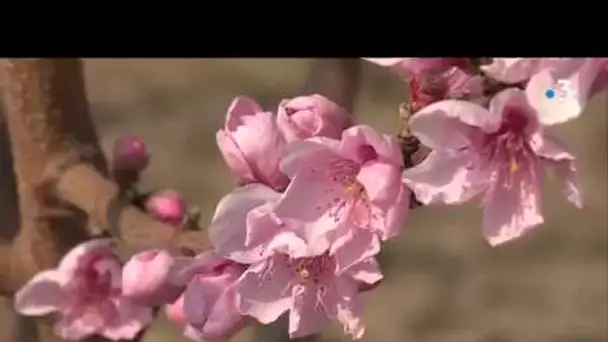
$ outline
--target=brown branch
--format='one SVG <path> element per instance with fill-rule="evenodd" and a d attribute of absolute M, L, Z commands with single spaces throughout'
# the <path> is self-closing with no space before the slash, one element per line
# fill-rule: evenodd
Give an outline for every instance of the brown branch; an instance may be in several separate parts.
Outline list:
<path fill-rule="evenodd" d="M 196 254 L 211 247 L 205 233 L 201 231 L 184 231 L 176 237 L 176 228 L 170 225 L 159 222 L 144 213 L 134 206 L 119 202 L 119 187 L 114 183 L 103 177 L 92 166 L 85 164 L 76 164 L 66 169 L 57 180 L 55 188 L 58 196 L 62 199 L 77 206 L 91 217 L 95 223 L 110 230 L 111 233 L 116 233 L 131 249 L 164 248 L 178 247 L 192 249 Z"/>
<path fill-rule="evenodd" d="M 81 62 L 76 59 L 7 59 L 0 61 L 5 112 L 9 131 L 15 176 L 17 184 L 20 229 L 12 245 L 4 240 L 0 247 L 0 294 L 9 295 L 14 292 L 40 270 L 55 267 L 62 256 L 76 244 L 90 238 L 86 225 L 87 215 L 106 231 L 114 229 L 130 249 L 176 246 L 187 246 L 196 251 L 208 250 L 209 244 L 206 235 L 199 231 L 188 231 L 174 235 L 175 228 L 155 221 L 131 205 L 123 204 L 118 194 L 118 187 L 103 176 L 107 173 L 105 160 L 99 147 L 97 137 L 86 101 Z M 39 339 L 44 342 L 62 341 L 53 334 L 48 316 L 36 320 Z M 101 340 L 96 336 L 89 341 Z"/>
<path fill-rule="evenodd" d="M 10 255 L 8 269 L 2 269 L 0 282 L 3 292 L 13 292 L 41 269 L 53 267 L 70 247 L 87 237 L 85 228 L 86 216 L 74 211 L 69 215 L 42 219 L 56 207 L 43 191 L 44 171 L 47 164 L 54 156 L 67 155 L 69 146 L 64 142 L 76 140 L 63 123 L 75 115 L 67 111 L 84 107 L 77 97 L 67 97 L 65 91 L 59 92 L 59 88 L 72 88 L 78 80 L 72 77 L 66 77 L 77 65 L 59 61 L 17 59 L 0 61 L 0 69 L 3 79 L 3 92 L 6 118 L 10 135 L 11 148 L 17 185 L 20 220 L 20 229 Z"/>
<path fill-rule="evenodd" d="M 323 95 L 344 107 L 348 112 L 352 112 L 355 104 L 360 82 L 361 72 L 361 66 L 359 58 L 350 58 L 346 59 L 314 59 L 311 63 L 310 70 L 305 85 L 305 93 L 318 93 Z"/>
<path fill-rule="evenodd" d="M 75 115 L 72 111 L 84 108 L 78 97 L 69 97 L 64 89 L 76 86 L 81 79 L 64 76 L 73 74 L 68 71 L 80 66 L 60 61 L 53 63 L 43 60 L 3 60 L 0 64 L 0 69 L 3 80 L 3 99 L 11 146 L 14 173 L 17 184 L 20 229 L 11 248 L 2 248 L 3 253 L 0 257 L 9 261 L 0 265 L 0 286 L 3 293 L 12 293 L 27 281 L 40 270 L 54 267 L 65 252 L 78 242 L 86 239 L 87 233 L 85 229 L 86 217 L 79 212 L 71 211 L 69 215 L 46 217 L 50 211 L 57 207 L 45 194 L 43 189 L 44 171 L 47 164 L 54 156 L 67 155 L 69 146 L 64 142 L 77 140 L 63 123 Z M 59 340 L 50 331 L 45 319 L 37 319 L 38 338 L 45 342 Z"/>

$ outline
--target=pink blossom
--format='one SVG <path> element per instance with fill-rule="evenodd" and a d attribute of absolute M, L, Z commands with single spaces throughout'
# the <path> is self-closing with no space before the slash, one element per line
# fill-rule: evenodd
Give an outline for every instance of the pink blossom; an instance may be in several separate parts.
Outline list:
<path fill-rule="evenodd" d="M 421 164 L 404 172 L 403 180 L 415 193 L 418 199 L 424 203 L 442 202 L 449 204 L 462 203 L 481 193 L 485 193 L 483 202 L 484 208 L 483 227 L 485 236 L 492 245 L 497 245 L 518 237 L 542 222 L 540 189 L 545 167 L 552 168 L 565 184 L 565 193 L 569 201 L 581 207 L 582 203 L 575 176 L 574 158 L 557 141 L 544 131 L 537 113 L 528 102 L 524 91 L 512 87 L 496 95 L 491 101 L 489 110 L 472 103 L 455 100 L 445 100 L 424 108 L 413 117 L 410 123 L 413 132 L 424 144 L 434 150 Z"/>
<path fill-rule="evenodd" d="M 356 339 L 362 338 L 365 329 L 361 317 L 361 305 L 358 294 L 361 284 L 373 284 L 379 282 L 382 276 L 374 259 L 370 258 L 352 265 L 341 272 L 336 272 L 335 260 L 327 254 L 306 258 L 293 258 L 286 254 L 278 253 L 249 267 L 236 284 L 241 298 L 240 307 L 243 313 L 250 315 L 263 324 L 268 324 L 276 320 L 285 312 L 289 310 L 289 334 L 292 339 L 319 333 L 330 319 L 336 319 L 343 325 L 345 333 Z"/>
<path fill-rule="evenodd" d="M 181 275 L 176 277 L 176 281 L 187 281 L 187 286 L 181 298 L 184 319 L 187 324 L 185 332 L 191 338 L 200 339 L 210 342 L 228 341 L 231 337 L 245 327 L 247 322 L 246 317 L 242 316 L 238 308 L 240 299 L 235 287 L 235 283 L 246 267 L 232 261 L 217 256 L 211 252 L 207 252 L 196 257 L 189 266 L 181 270 Z"/>
<path fill-rule="evenodd" d="M 412 110 L 416 111 L 432 103 L 443 99 L 452 98 L 476 98 L 483 95 L 483 91 L 482 84 L 483 80 L 480 76 L 469 74 L 467 70 L 467 62 L 466 58 L 366 58 L 366 60 L 385 67 L 389 67 L 402 77 L 406 79 L 409 84 Z"/>
<path fill-rule="evenodd" d="M 304 225 L 303 230 L 307 232 L 307 240 L 314 241 L 327 235 L 332 236 L 332 245 L 334 249 L 355 238 L 363 238 L 364 234 L 356 234 L 357 230 L 365 230 L 385 240 L 397 234 L 403 225 L 409 209 L 409 191 L 399 180 L 403 165 L 399 143 L 393 136 L 379 134 L 369 126 L 360 125 L 344 130 L 341 141 L 327 138 L 313 138 L 303 141 L 297 141 L 291 144 L 282 162 L 281 168 L 292 180 L 273 210 L 274 214 L 282 220 L 296 220 Z"/>
<path fill-rule="evenodd" d="M 474 99 L 483 96 L 483 78 L 477 75 L 471 75 L 459 68 L 454 67 L 442 72 L 431 73 L 421 76 L 413 76 L 409 82 L 410 88 L 412 110 L 416 111 L 430 104 L 441 100 L 450 98 L 457 99 Z"/>
<path fill-rule="evenodd" d="M 344 109 L 340 106 L 321 95 L 315 94 L 308 96 L 302 96 L 287 100 L 283 100 L 279 105 L 277 116 L 277 124 L 285 136 L 288 141 L 304 139 L 316 136 L 321 136 L 339 139 L 343 130 L 350 125 L 350 118 Z"/>
<path fill-rule="evenodd" d="M 491 64 L 482 66 L 482 70 L 489 76 L 501 82 L 509 84 L 514 84 L 526 81 L 540 71 L 547 69 L 551 72 L 555 72 L 559 74 L 570 74 L 581 66 L 589 58 L 493 58 Z"/>
<path fill-rule="evenodd" d="M 273 207 L 280 198 L 281 194 L 262 184 L 250 184 L 243 187 L 237 188 L 232 192 L 223 197 L 218 203 L 215 212 L 208 229 L 210 239 L 215 247 L 218 254 L 229 259 L 246 264 L 253 263 L 266 257 L 274 251 L 265 244 L 279 232 L 281 223 L 272 212 Z"/>
<path fill-rule="evenodd" d="M 370 229 L 346 229 L 338 234 L 326 234 L 316 231 L 316 226 L 293 218 L 280 218 L 274 213 L 274 209 L 282 195 L 261 184 L 251 184 L 237 189 L 220 200 L 209 228 L 209 235 L 219 255 L 246 264 L 251 264 L 267 258 L 276 253 L 284 253 L 296 258 L 300 258 L 320 255 L 329 251 L 339 269 L 345 269 L 353 264 L 377 254 L 380 249 L 380 245 L 377 233 Z M 403 187 L 398 181 L 396 188 Z"/>
<path fill-rule="evenodd" d="M 284 189 L 289 179 L 279 171 L 279 163 L 285 143 L 285 139 L 278 128 L 272 113 L 263 111 L 261 107 L 251 99 L 242 96 L 234 99 L 227 112 L 224 129 L 217 132 L 216 139 L 220 150 L 227 165 L 242 184 L 253 183 L 262 183 L 277 189 Z"/>
<path fill-rule="evenodd" d="M 186 205 L 184 199 L 178 192 L 171 190 L 167 190 L 155 193 L 147 199 L 145 205 L 146 211 L 150 213 L 154 217 L 159 220 L 174 225 L 181 225 L 184 221 L 186 217 Z"/>
<path fill-rule="evenodd" d="M 579 116 L 584 109 L 587 101 L 598 89 L 598 82 L 606 82 L 600 78 L 605 77 L 603 69 L 605 65 L 605 59 L 597 58 L 565 58 L 551 64 L 545 62 L 544 67 L 530 78 L 526 90 L 529 103 L 538 113 L 539 119 L 543 124 L 549 125 L 562 123 Z M 555 90 L 556 96 L 552 98 L 547 97 L 546 93 L 550 89 Z"/>
<path fill-rule="evenodd" d="M 123 296 L 127 297 L 140 304 L 151 306 L 159 306 L 165 303 L 175 301 L 184 290 L 183 286 L 172 281 L 172 274 L 179 271 L 186 263 L 185 258 L 175 258 L 165 251 L 161 250 L 147 250 L 134 255 L 123 267 L 122 276 L 122 290 Z"/>
<path fill-rule="evenodd" d="M 112 340 L 131 339 L 152 320 L 152 313 L 149 307 L 139 306 L 121 295 L 121 267 L 118 257 L 113 253 L 110 240 L 105 239 L 87 241 L 77 246 L 64 256 L 57 268 L 43 271 L 36 275 L 15 294 L 15 307 L 18 313 L 29 316 L 40 316 L 55 312 L 59 312 L 59 320 L 55 325 L 55 333 L 64 339 L 73 340 L 80 340 L 94 334 L 99 334 Z"/>
<path fill-rule="evenodd" d="M 113 151 L 113 156 L 112 160 L 114 169 L 123 170 L 141 171 L 146 168 L 149 163 L 149 156 L 145 142 L 137 137 L 129 135 L 120 138 L 115 141 Z"/>

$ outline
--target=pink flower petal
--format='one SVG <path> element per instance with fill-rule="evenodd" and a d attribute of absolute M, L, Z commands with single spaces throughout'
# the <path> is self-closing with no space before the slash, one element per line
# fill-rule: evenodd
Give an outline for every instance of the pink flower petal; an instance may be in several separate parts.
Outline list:
<path fill-rule="evenodd" d="M 249 267 L 241 277 L 237 283 L 237 290 L 241 297 L 240 308 L 242 312 L 256 318 L 261 324 L 268 324 L 275 321 L 286 311 L 292 306 L 291 294 L 289 290 L 294 276 L 289 271 L 288 267 L 281 267 L 281 260 L 282 256 L 276 255 L 268 259 L 253 265 Z"/>
<path fill-rule="evenodd" d="M 251 263 L 255 261 L 263 259 L 274 253 L 279 252 L 287 254 L 293 257 L 303 257 L 323 253 L 328 247 L 328 242 L 322 239 L 318 239 L 313 243 L 307 243 L 309 237 L 306 224 L 298 220 L 284 219 L 280 221 L 276 217 L 273 212 L 268 211 L 273 208 L 269 206 L 261 206 L 249 212 L 247 219 L 247 226 L 252 228 L 247 241 L 247 250 L 238 255 L 233 253 L 233 259 L 243 260 L 242 263 Z M 244 253 L 248 256 L 239 256 Z"/>
<path fill-rule="evenodd" d="M 446 96 L 448 98 L 460 99 L 461 98 L 475 98 L 483 96 L 483 77 L 477 75 L 473 76 L 458 67 L 452 67 L 441 75 L 447 84 L 448 92 Z"/>
<path fill-rule="evenodd" d="M 468 166 L 472 159 L 471 155 L 467 152 L 448 152 L 432 151 L 425 160 L 414 168 L 403 171 L 403 180 L 407 185 L 416 195 L 417 200 L 425 204 L 435 203 L 456 204 L 464 203 L 483 190 L 489 180 L 489 174 L 469 171 Z"/>
<path fill-rule="evenodd" d="M 237 332 L 245 326 L 245 322 L 244 317 L 240 315 L 238 308 L 239 298 L 234 286 L 230 286 L 217 300 L 209 316 L 202 329 L 202 337 L 205 339 L 214 341 L 223 340 L 227 341 Z"/>
<path fill-rule="evenodd" d="M 279 218 L 296 219 L 307 223 L 305 236 L 310 239 L 310 243 L 330 231 L 337 228 L 336 219 L 328 209 L 334 207 L 334 200 L 346 191 L 345 185 L 324 171 L 330 169 L 330 163 L 342 158 L 329 149 L 318 149 L 314 157 L 308 158 L 308 162 L 300 166 L 297 173 L 274 208 L 274 212 Z M 309 199 L 315 199 L 315 203 L 310 203 Z M 340 219 L 346 219 L 346 215 L 342 215 Z"/>
<path fill-rule="evenodd" d="M 509 84 L 515 84 L 526 80 L 532 76 L 539 68 L 542 62 L 540 58 L 494 58 L 491 64 L 482 67 L 486 74 L 499 81 Z"/>
<path fill-rule="evenodd" d="M 553 170 L 558 178 L 560 179 L 563 184 L 563 191 L 564 195 L 568 201 L 580 208 L 583 208 L 583 199 L 581 181 L 575 165 L 573 161 L 564 159 L 565 160 L 551 161 L 549 160 L 545 161 Z"/>
<path fill-rule="evenodd" d="M 315 334 L 320 333 L 329 321 L 324 311 L 322 306 L 318 305 L 317 300 L 317 291 L 313 288 L 306 288 L 306 285 L 295 285 L 292 291 L 292 295 L 294 299 L 293 306 L 289 314 L 289 335 L 291 339 L 299 338 Z"/>
<path fill-rule="evenodd" d="M 362 283 L 372 285 L 377 283 L 383 279 L 383 275 L 382 274 L 379 266 L 375 258 L 368 258 L 357 263 L 348 268 L 346 274 L 356 280 Z"/>
<path fill-rule="evenodd" d="M 394 204 L 395 199 L 400 191 L 400 175 L 401 169 L 389 164 L 378 162 L 369 162 L 362 167 L 357 176 L 357 180 L 365 187 L 366 193 L 370 201 L 384 209 L 387 209 Z"/>
<path fill-rule="evenodd" d="M 68 302 L 69 298 L 62 288 L 62 286 L 65 282 L 64 276 L 55 270 L 46 270 L 37 274 L 27 283 L 16 292 L 14 300 L 15 310 L 23 315 L 32 316 L 38 316 L 45 315 L 54 311 L 61 310 Z"/>
<path fill-rule="evenodd" d="M 67 340 L 80 340 L 100 332 L 105 322 L 101 319 L 96 311 L 86 310 L 79 317 L 71 316 L 64 316 L 54 324 L 54 332 L 60 337 Z"/>
<path fill-rule="evenodd" d="M 361 147 L 371 147 L 375 155 L 373 159 L 377 159 L 386 163 L 398 166 L 403 166 L 403 160 L 399 143 L 397 139 L 392 136 L 379 134 L 371 127 L 364 125 L 356 125 L 345 130 L 342 134 L 342 140 L 340 148 L 342 155 L 346 156 L 357 163 L 362 164 L 369 160 L 369 156 L 362 154 Z"/>
<path fill-rule="evenodd" d="M 362 310 L 360 300 L 358 296 L 358 285 L 351 280 L 344 277 L 339 277 L 328 289 L 323 298 L 323 305 L 329 318 L 337 318 L 339 322 L 343 324 L 344 333 L 348 335 L 353 339 L 360 339 L 363 335 L 365 331 L 365 327 L 361 319 Z"/>
<path fill-rule="evenodd" d="M 279 170 L 279 164 L 286 142 L 283 136 L 276 125 L 272 113 L 265 112 L 263 113 L 258 113 L 252 116 L 246 117 L 245 123 L 233 132 L 232 136 L 245 157 L 258 181 L 274 187 L 284 186 L 287 180 L 285 176 Z"/>
<path fill-rule="evenodd" d="M 591 93 L 593 83 L 597 78 L 603 66 L 599 59 L 591 58 L 582 60 L 575 59 L 572 66 L 556 70 L 546 69 L 538 73 L 531 78 L 526 88 L 526 94 L 531 105 L 539 114 L 540 121 L 546 125 L 559 124 L 579 116 L 584 109 L 586 103 Z M 546 93 L 550 88 L 558 93 L 556 98 L 547 98 Z M 558 84 L 558 81 L 567 83 L 563 87 Z M 561 87 L 565 89 L 558 89 Z"/>
<path fill-rule="evenodd" d="M 287 177 L 281 173 L 278 167 L 286 142 L 276 123 L 272 113 L 263 111 L 253 100 L 243 97 L 237 97 L 232 103 L 227 113 L 224 129 L 216 135 L 218 145 L 226 162 L 242 184 L 254 182 L 263 183 L 277 189 L 283 189 L 288 181 Z"/>
<path fill-rule="evenodd" d="M 105 337 L 115 341 L 127 339 L 132 339 L 146 326 L 152 321 L 152 308 L 145 306 L 140 306 L 125 298 L 121 298 L 116 302 L 118 311 L 118 315 L 113 324 L 105 328 L 101 334 Z"/>
<path fill-rule="evenodd" d="M 396 65 L 402 62 L 408 58 L 361 58 L 365 60 L 381 66 L 387 67 L 391 67 Z"/>
<path fill-rule="evenodd" d="M 243 96 L 237 96 L 232 102 L 229 107 L 227 111 L 226 122 L 226 128 L 232 131 L 236 130 L 238 126 L 243 124 L 242 118 L 256 113 L 263 112 L 263 109 L 253 100 L 247 97 Z"/>
<path fill-rule="evenodd" d="M 339 139 L 343 130 L 350 124 L 350 118 L 343 108 L 321 95 L 317 94 L 296 97 L 292 99 L 281 101 L 277 114 L 277 124 L 285 136 L 288 141 L 304 139 L 316 136 L 328 137 L 335 139 Z"/>
<path fill-rule="evenodd" d="M 496 130 L 500 123 L 500 117 L 490 116 L 488 110 L 476 104 L 457 100 L 444 100 L 432 104 L 422 109 L 413 116 L 410 121 L 410 127 L 414 135 L 419 138 L 422 144 L 436 150 L 456 150 L 460 148 L 468 146 L 471 142 L 469 137 L 470 131 L 470 126 L 479 127 L 486 131 L 490 132 Z"/>
<path fill-rule="evenodd" d="M 504 121 L 505 119 L 505 115 L 509 115 L 513 110 L 520 114 L 526 118 L 524 131 L 531 135 L 540 129 L 538 114 L 530 105 L 526 97 L 525 92 L 517 88 L 509 88 L 500 92 L 493 97 L 490 103 L 489 108 L 490 113 L 492 116 Z M 497 130 L 499 127 L 495 127 Z"/>
<path fill-rule="evenodd" d="M 259 258 L 258 251 L 250 251 L 247 247 L 247 240 L 251 230 L 247 228 L 248 215 L 250 211 L 267 203 L 276 201 L 280 195 L 272 189 L 260 184 L 250 184 L 250 185 L 240 188 L 225 196 L 221 199 L 216 208 L 215 214 L 209 227 L 209 236 L 219 254 L 243 262 L 253 262 Z M 266 229 L 263 225 L 257 225 L 251 229 Z"/>
<path fill-rule="evenodd" d="M 529 173 L 526 175 L 520 175 L 518 179 L 513 182 L 513 186 L 509 187 L 507 181 L 496 181 L 488 194 L 484 205 L 483 220 L 483 231 L 486 238 L 491 245 L 494 246 L 508 242 L 521 236 L 532 228 L 544 222 L 541 210 L 540 180 L 532 178 Z"/>
<path fill-rule="evenodd" d="M 230 276 L 229 274 L 223 274 L 221 275 L 210 276 L 196 275 L 189 284 L 184 292 L 184 315 L 187 322 L 194 326 L 203 326 L 207 320 L 217 300 L 225 290 L 226 285 Z"/>
<path fill-rule="evenodd" d="M 336 263 L 336 268 L 335 273 L 339 275 L 346 271 L 352 266 L 379 253 L 381 248 L 379 238 L 373 231 L 366 229 L 359 229 L 356 228 L 348 230 L 331 245 L 330 252 L 333 256 Z"/>
<path fill-rule="evenodd" d="M 407 218 L 410 212 L 410 202 L 411 198 L 410 191 L 404 184 L 401 184 L 399 193 L 392 206 L 387 211 L 385 217 L 385 234 L 381 239 L 386 240 L 395 236 L 403 230 Z"/>
<path fill-rule="evenodd" d="M 168 252 L 161 250 L 148 250 L 135 254 L 124 266 L 122 272 L 122 294 L 127 297 L 139 298 L 145 301 L 151 300 L 158 295 L 158 297 L 163 297 L 162 293 L 167 284 L 170 271 L 174 263 L 173 257 Z M 170 298 L 157 298 L 167 300 Z"/>
<path fill-rule="evenodd" d="M 563 182 L 563 190 L 564 194 L 568 200 L 579 208 L 583 206 L 583 202 L 580 181 L 575 164 L 575 159 L 557 139 L 546 135 L 541 139 L 537 139 L 537 143 L 535 146 L 536 154 L 545 159 L 544 163 L 548 166 L 553 169 L 558 178 Z"/>
<path fill-rule="evenodd" d="M 201 332 L 195 328 L 189 325 L 185 325 L 187 326 L 184 328 L 184 332 L 183 334 L 187 339 L 198 342 L 210 342 L 208 341 L 204 341 Z M 220 341 L 223 342 L 225 341 Z"/>
<path fill-rule="evenodd" d="M 280 170 L 292 179 L 301 168 L 309 168 L 315 162 L 322 161 L 324 162 L 328 159 L 339 157 L 338 151 L 340 142 L 337 140 L 321 137 L 316 137 L 305 140 L 295 141 L 286 146 L 284 157 L 281 159 Z"/>
<path fill-rule="evenodd" d="M 106 250 L 110 251 L 113 245 L 111 239 L 107 239 L 95 239 L 87 241 L 78 245 L 71 250 L 64 256 L 60 262 L 58 267 L 58 271 L 62 273 L 71 274 L 78 268 L 81 258 L 86 255 L 90 253 L 94 252 L 98 250 Z"/>
<path fill-rule="evenodd" d="M 218 147 L 227 165 L 236 178 L 237 178 L 244 182 L 255 182 L 255 178 L 251 169 L 242 152 L 230 134 L 223 130 L 221 130 L 216 133 L 216 139 Z"/>

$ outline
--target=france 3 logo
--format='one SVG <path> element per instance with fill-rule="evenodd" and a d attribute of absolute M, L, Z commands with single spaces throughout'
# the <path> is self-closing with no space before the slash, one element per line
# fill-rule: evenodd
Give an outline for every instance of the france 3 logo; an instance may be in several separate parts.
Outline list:
<path fill-rule="evenodd" d="M 549 99 L 554 99 L 561 102 L 568 100 L 574 99 L 576 96 L 575 90 L 572 87 L 571 81 L 564 79 L 557 79 L 553 86 L 546 91 L 545 96 Z"/>

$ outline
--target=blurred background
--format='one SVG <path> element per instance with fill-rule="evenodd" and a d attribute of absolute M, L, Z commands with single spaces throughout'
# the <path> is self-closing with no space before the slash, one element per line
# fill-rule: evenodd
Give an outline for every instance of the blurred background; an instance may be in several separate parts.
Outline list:
<path fill-rule="evenodd" d="M 412 212 L 403 235 L 386 244 L 380 259 L 386 280 L 373 292 L 365 294 L 366 342 L 465 342 L 469 341 L 490 342 L 608 342 L 608 292 L 607 135 L 608 99 L 605 92 L 592 99 L 581 118 L 555 128 L 555 133 L 565 139 L 578 159 L 585 192 L 585 208 L 580 210 L 568 204 L 554 184 L 549 181 L 544 199 L 546 223 L 522 239 L 498 248 L 491 248 L 481 236 L 481 216 L 477 206 L 419 208 Z M 108 152 L 114 139 L 123 134 L 135 134 L 147 141 L 152 155 L 151 164 L 144 175 L 144 189 L 174 189 L 180 191 L 192 205 L 199 205 L 204 219 L 209 219 L 218 200 L 232 189 L 234 184 L 215 144 L 215 132 L 222 127 L 226 110 L 234 96 L 243 95 L 256 99 L 263 107 L 274 111 L 280 99 L 300 96 L 310 59 L 181 59 L 169 60 L 147 59 L 94 59 L 85 62 L 89 101 L 104 148 Z M 398 105 L 406 99 L 406 86 L 386 69 L 364 63 L 362 82 L 354 113 L 359 122 L 371 125 L 386 134 L 396 131 Z M 144 339 L 148 342 L 182 341 L 181 330 L 161 317 Z M 322 342 L 347 341 L 336 324 L 322 335 Z M 263 342 L 254 338 L 253 328 L 248 328 L 234 340 L 241 342 Z"/>

